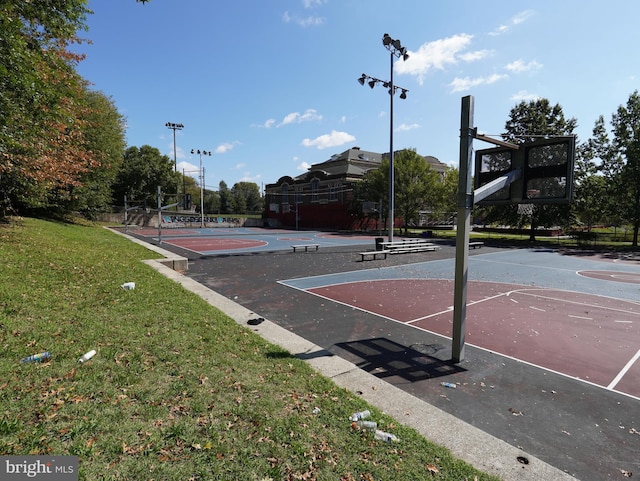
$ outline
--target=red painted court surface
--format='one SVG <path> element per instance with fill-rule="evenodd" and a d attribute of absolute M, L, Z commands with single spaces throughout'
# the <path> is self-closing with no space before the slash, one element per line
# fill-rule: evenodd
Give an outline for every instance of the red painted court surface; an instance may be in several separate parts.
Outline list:
<path fill-rule="evenodd" d="M 135 232 L 138 235 L 159 241 L 161 235 L 162 243 L 174 246 L 203 255 L 230 254 L 237 253 L 284 250 L 291 249 L 292 245 L 318 244 L 322 248 L 349 245 L 367 244 L 372 248 L 375 244 L 375 237 L 366 235 L 344 235 L 311 231 L 302 232 L 283 229 L 239 228 L 197 228 L 187 229 L 179 228 L 163 229 L 161 233 L 156 229 L 143 229 Z"/>
<path fill-rule="evenodd" d="M 556 254 L 538 253 L 530 259 L 538 265 L 526 265 L 528 252 L 472 256 L 470 272 L 476 272 L 467 285 L 466 344 L 493 352 L 551 371 L 640 399 L 640 301 L 640 269 L 636 266 L 616 266 L 617 271 L 594 269 L 612 265 L 582 259 L 564 258 Z M 370 272 L 379 278 L 368 278 L 363 272 L 284 281 L 285 285 L 407 325 L 437 334 L 450 339 L 452 334 L 454 281 L 450 278 L 437 277 L 446 271 L 451 272 L 452 262 L 435 261 Z M 514 281 L 520 277 L 535 286 Z M 509 279 L 509 283 L 493 281 L 500 278 Z M 397 270 L 413 273 L 410 278 Z"/>

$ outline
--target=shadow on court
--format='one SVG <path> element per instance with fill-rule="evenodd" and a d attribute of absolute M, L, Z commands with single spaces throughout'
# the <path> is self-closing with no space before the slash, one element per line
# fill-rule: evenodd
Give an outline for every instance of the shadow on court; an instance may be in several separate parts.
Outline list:
<path fill-rule="evenodd" d="M 354 361 L 357 367 L 382 379 L 398 377 L 410 382 L 422 381 L 428 379 L 448 376 L 466 371 L 467 370 L 449 360 L 442 360 L 426 353 L 430 352 L 434 354 L 445 348 L 439 344 L 423 345 L 415 345 L 414 349 L 385 338 L 373 338 L 339 343 L 335 346 L 344 350 L 357 357 L 361 361 Z"/>

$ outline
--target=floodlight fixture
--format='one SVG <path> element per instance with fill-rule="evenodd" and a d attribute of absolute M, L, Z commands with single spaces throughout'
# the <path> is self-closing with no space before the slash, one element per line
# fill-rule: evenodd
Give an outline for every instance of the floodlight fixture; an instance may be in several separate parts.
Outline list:
<path fill-rule="evenodd" d="M 404 88 L 394 85 L 393 78 L 393 65 L 394 57 L 401 58 L 405 61 L 410 57 L 406 48 L 402 46 L 400 40 L 391 38 L 389 34 L 385 33 L 382 39 L 383 46 L 390 52 L 390 81 L 384 81 L 367 75 L 363 73 L 357 80 L 363 87 L 366 81 L 372 90 L 377 83 L 381 83 L 383 87 L 387 89 L 390 96 L 390 147 L 389 158 L 390 158 L 389 173 L 389 242 L 393 241 L 394 222 L 395 218 L 394 211 L 394 160 L 393 137 L 393 99 L 397 89 L 401 89 L 400 99 L 406 99 L 408 90 Z"/>
<path fill-rule="evenodd" d="M 173 130 L 173 135 L 174 157 L 174 171 L 177 172 L 177 162 L 176 139 L 176 130 L 181 130 L 184 128 L 184 124 L 179 123 L 168 122 L 164 125 L 168 128 Z"/>

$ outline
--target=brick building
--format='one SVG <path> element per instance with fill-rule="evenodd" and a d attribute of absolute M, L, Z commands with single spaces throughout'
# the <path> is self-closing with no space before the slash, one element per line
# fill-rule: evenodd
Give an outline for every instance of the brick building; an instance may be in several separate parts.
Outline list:
<path fill-rule="evenodd" d="M 270 225 L 300 228 L 313 228 L 339 230 L 346 230 L 367 227 L 361 224 L 361 216 L 354 212 L 358 205 L 354 203 L 354 187 L 368 171 L 379 167 L 383 158 L 383 154 L 361 150 L 359 147 L 353 147 L 339 154 L 334 155 L 328 160 L 311 166 L 308 171 L 296 177 L 284 176 L 275 183 L 265 185 L 266 222 Z M 437 172 L 444 173 L 447 166 L 434 157 L 428 156 L 424 159 Z"/>

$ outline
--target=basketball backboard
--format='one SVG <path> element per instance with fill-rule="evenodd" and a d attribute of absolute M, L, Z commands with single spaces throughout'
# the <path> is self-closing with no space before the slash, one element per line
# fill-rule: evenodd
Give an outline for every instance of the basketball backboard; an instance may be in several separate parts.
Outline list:
<path fill-rule="evenodd" d="M 532 203 L 536 204 L 553 203 L 567 203 L 571 201 L 573 193 L 573 175 L 575 159 L 575 135 L 565 137 L 558 137 L 520 144 L 517 150 L 506 147 L 491 148 L 477 151 L 475 155 L 474 189 L 477 189 L 497 179 L 520 169 L 522 174 L 514 181 L 478 202 L 478 205 L 496 205 Z"/>

